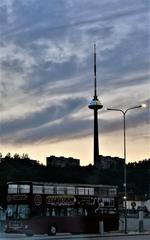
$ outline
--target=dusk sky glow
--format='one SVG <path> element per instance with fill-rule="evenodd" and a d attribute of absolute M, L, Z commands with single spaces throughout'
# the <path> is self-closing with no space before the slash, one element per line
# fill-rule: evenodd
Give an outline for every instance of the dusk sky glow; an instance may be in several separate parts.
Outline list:
<path fill-rule="evenodd" d="M 106 111 L 108 107 L 125 109 L 146 103 L 148 108 L 139 108 L 128 112 L 126 121 L 127 131 L 127 162 L 142 160 L 150 157 L 150 52 L 150 0 L 144 0 L 58 0 L 0 0 L 0 151 L 5 156 L 8 152 L 21 154 L 28 153 L 31 159 L 35 159 L 45 163 L 46 157 L 51 155 L 73 157 L 81 160 L 81 165 L 93 164 L 93 111 L 88 109 L 88 105 L 93 96 L 93 43 L 96 42 L 97 54 L 97 94 L 104 107 L 99 113 L 100 154 L 105 155 L 123 157 L 123 118 L 120 112 Z"/>

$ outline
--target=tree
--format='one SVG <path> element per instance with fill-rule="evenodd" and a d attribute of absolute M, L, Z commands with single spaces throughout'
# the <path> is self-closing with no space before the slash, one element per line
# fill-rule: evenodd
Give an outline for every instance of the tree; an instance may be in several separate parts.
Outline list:
<path fill-rule="evenodd" d="M 15 159 L 20 159 L 20 158 L 19 154 L 15 153 L 14 156 Z"/>
<path fill-rule="evenodd" d="M 23 153 L 22 155 L 22 159 L 30 159 L 28 154 L 27 153 Z"/>
<path fill-rule="evenodd" d="M 12 153 L 8 152 L 5 157 L 6 158 L 11 158 L 11 154 Z"/>

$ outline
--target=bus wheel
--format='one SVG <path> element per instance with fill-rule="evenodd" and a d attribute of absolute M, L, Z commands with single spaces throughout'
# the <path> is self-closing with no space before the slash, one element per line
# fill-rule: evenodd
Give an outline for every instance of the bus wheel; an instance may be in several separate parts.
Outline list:
<path fill-rule="evenodd" d="M 50 225 L 48 230 L 48 234 L 49 236 L 51 235 L 55 236 L 53 235 L 56 235 L 57 230 L 55 225 Z"/>

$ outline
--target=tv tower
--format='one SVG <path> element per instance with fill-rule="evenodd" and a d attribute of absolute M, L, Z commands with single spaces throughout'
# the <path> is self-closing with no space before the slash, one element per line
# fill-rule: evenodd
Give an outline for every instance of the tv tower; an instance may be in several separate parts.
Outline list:
<path fill-rule="evenodd" d="M 96 83 L 97 85 L 96 78 L 96 45 L 94 42 L 94 94 L 93 98 L 88 107 L 94 111 L 94 165 L 96 165 L 96 164 L 99 159 L 99 146 L 98 129 L 98 110 L 103 108 L 103 106 L 99 100 L 97 96 L 97 87 Z"/>

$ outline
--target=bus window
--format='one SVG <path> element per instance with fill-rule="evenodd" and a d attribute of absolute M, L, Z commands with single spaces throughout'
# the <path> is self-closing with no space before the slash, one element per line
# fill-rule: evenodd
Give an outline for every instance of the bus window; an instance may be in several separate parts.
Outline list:
<path fill-rule="evenodd" d="M 85 195 L 85 188 L 81 187 L 78 187 L 78 194 L 81 195 Z"/>
<path fill-rule="evenodd" d="M 57 207 L 55 208 L 47 208 L 46 211 L 46 216 L 67 216 L 67 208 L 61 207 Z"/>
<path fill-rule="evenodd" d="M 84 216 L 84 209 L 82 208 L 78 208 L 78 215 L 80 216 Z"/>
<path fill-rule="evenodd" d="M 8 187 L 8 194 L 13 194 L 17 193 L 17 184 L 9 184 Z"/>
<path fill-rule="evenodd" d="M 87 186 L 84 190 L 85 195 L 94 195 L 94 188 L 87 188 Z"/>
<path fill-rule="evenodd" d="M 87 216 L 88 214 L 88 212 L 86 208 L 84 211 L 84 215 Z"/>
<path fill-rule="evenodd" d="M 7 214 L 8 218 L 13 220 L 20 219 L 25 219 L 29 218 L 30 210 L 29 205 L 27 204 L 11 204 L 13 205 L 8 205 L 7 210 Z"/>
<path fill-rule="evenodd" d="M 25 184 L 21 184 L 23 185 L 20 185 L 20 193 L 30 193 L 30 185 Z"/>
<path fill-rule="evenodd" d="M 51 216 L 51 213 L 49 208 L 46 208 L 46 216 Z"/>
<path fill-rule="evenodd" d="M 44 187 L 44 193 L 47 194 L 54 194 L 54 187 L 52 186 L 47 186 L 49 185 L 45 186 Z"/>
<path fill-rule="evenodd" d="M 16 213 L 16 206 L 18 205 L 14 204 L 16 205 L 8 205 L 7 208 L 7 214 L 8 218 L 12 218 L 14 213 Z"/>
<path fill-rule="evenodd" d="M 65 208 L 60 208 L 60 216 L 67 216 L 67 209 Z"/>
<path fill-rule="evenodd" d="M 65 192 L 65 188 L 60 186 L 57 186 L 57 194 L 64 194 Z"/>
<path fill-rule="evenodd" d="M 55 216 L 55 209 L 53 208 L 47 208 L 46 211 L 46 216 Z"/>
<path fill-rule="evenodd" d="M 18 218 L 21 219 L 28 219 L 29 218 L 30 210 L 29 205 L 27 204 L 19 204 L 18 207 Z"/>
<path fill-rule="evenodd" d="M 70 195 L 68 194 L 72 195 L 75 195 L 75 187 L 68 186 L 67 189 L 67 194 Z"/>
<path fill-rule="evenodd" d="M 52 212 L 52 216 L 56 216 L 55 209 L 53 207 Z"/>
<path fill-rule="evenodd" d="M 81 195 L 94 195 L 94 188 L 88 187 L 78 187 L 78 194 Z"/>
<path fill-rule="evenodd" d="M 70 207 L 68 207 L 67 210 L 67 216 L 74 216 L 74 208 Z"/>
<path fill-rule="evenodd" d="M 33 185 L 33 193 L 38 194 L 42 194 L 43 192 L 43 186 L 37 185 Z"/>

